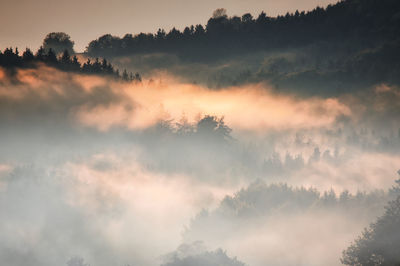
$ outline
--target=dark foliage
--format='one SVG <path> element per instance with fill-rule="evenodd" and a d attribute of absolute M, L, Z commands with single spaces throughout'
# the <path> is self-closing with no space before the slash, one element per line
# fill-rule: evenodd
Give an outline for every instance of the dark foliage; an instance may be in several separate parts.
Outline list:
<path fill-rule="evenodd" d="M 74 44 L 75 43 L 71 40 L 69 35 L 63 32 L 52 32 L 47 35 L 43 41 L 43 47 L 47 52 L 50 48 L 51 49 L 57 54 L 61 53 L 66 50 L 71 54 L 75 53 L 74 52 L 73 48 Z"/>
<path fill-rule="evenodd" d="M 243 189 L 236 193 L 233 197 L 229 196 L 225 197 L 217 211 L 226 215 L 232 215 L 238 217 L 245 217 L 259 215 L 269 215 L 275 212 L 290 212 L 303 211 L 315 208 L 334 208 L 340 210 L 354 210 L 354 209 L 368 206 L 371 208 L 375 208 L 394 196 L 395 192 L 391 190 L 387 193 L 378 190 L 367 193 L 363 192 L 352 194 L 345 190 L 338 196 L 332 189 L 321 193 L 313 188 L 306 188 L 302 187 L 296 188 L 283 184 L 274 184 L 268 185 L 260 181 L 249 186 L 247 189 Z"/>
<path fill-rule="evenodd" d="M 124 80 L 125 81 L 141 81 L 141 77 L 139 73 L 134 74 L 132 73 L 129 74 L 125 69 L 121 77 L 118 70 L 116 70 L 105 58 L 100 61 L 97 57 L 94 62 L 89 59 L 82 65 L 76 56 L 71 57 L 70 52 L 66 50 L 58 57 L 51 47 L 47 51 L 42 47 L 40 47 L 34 56 L 32 52 L 28 47 L 20 57 L 18 49 L 17 47 L 15 51 L 11 48 L 6 48 L 3 53 L 0 50 L 0 66 L 8 69 L 19 68 L 34 67 L 40 62 L 64 71 L 79 72 L 77 73 L 106 75 Z"/>
<path fill-rule="evenodd" d="M 378 218 L 376 222 L 371 224 L 369 228 L 364 230 L 363 234 L 349 247 L 343 252 L 343 256 L 341 262 L 346 265 L 361 266 L 373 266 L 377 265 L 388 266 L 400 265 L 400 230 L 399 232 L 400 224 L 400 195 L 395 200 L 391 201 L 386 208 L 384 215 Z M 400 185 L 400 179 L 396 182 Z M 393 190 L 399 190 L 398 186 Z"/>
<path fill-rule="evenodd" d="M 135 36 L 128 34 L 121 38 L 107 34 L 89 43 L 87 53 L 91 55 L 109 55 L 113 56 L 152 52 L 162 52 L 173 53 L 186 57 L 199 59 L 204 57 L 213 58 L 246 52 L 304 46 L 320 42 L 336 43 L 339 47 L 344 42 L 352 44 L 346 49 L 356 49 L 370 47 L 377 47 L 382 44 L 381 40 L 397 40 L 400 32 L 400 2 L 396 0 L 346 0 L 324 8 L 318 7 L 306 13 L 297 11 L 293 14 L 288 13 L 284 16 L 270 17 L 263 12 L 255 19 L 251 14 L 245 14 L 241 17 L 228 17 L 223 10 L 216 10 L 205 27 L 201 25 L 193 25 L 185 28 L 182 32 L 174 28 L 167 33 L 162 28 L 155 34 L 147 33 L 141 33 Z"/>
<path fill-rule="evenodd" d="M 184 234 L 184 239 L 191 239 L 199 232 L 205 235 L 210 233 L 214 236 L 227 237 L 232 231 L 239 230 L 244 226 L 259 226 L 259 223 L 251 224 L 260 218 L 266 218 L 281 217 L 281 215 L 288 215 L 290 216 L 308 214 L 314 213 L 323 216 L 328 213 L 343 215 L 350 220 L 355 219 L 361 219 L 375 217 L 376 213 L 381 213 L 382 208 L 391 200 L 399 196 L 398 188 L 389 189 L 388 191 L 378 190 L 367 192 L 358 192 L 353 194 L 346 190 L 339 194 L 337 194 L 332 190 L 321 192 L 313 188 L 293 187 L 283 183 L 275 184 L 267 184 L 260 180 L 247 187 L 242 189 L 231 196 L 227 196 L 222 200 L 217 208 L 209 211 L 204 209 L 191 221 L 190 225 Z M 226 231 L 220 228 L 231 228 Z M 354 265 L 365 265 L 363 264 L 351 264 Z M 367 265 L 376 265 L 374 264 L 364 264 Z"/>
<path fill-rule="evenodd" d="M 258 53 L 278 54 L 284 52 L 295 54 L 294 58 L 277 57 L 275 63 L 271 58 L 266 60 L 266 65 L 262 61 L 258 71 L 248 72 L 241 76 L 235 75 L 232 81 L 223 76 L 217 77 L 216 84 L 236 85 L 242 83 L 267 80 L 279 88 L 293 88 L 307 93 L 322 90 L 327 93 L 340 93 L 350 89 L 357 89 L 381 83 L 400 85 L 400 0 L 344 0 L 324 8 L 318 7 L 311 11 L 290 13 L 270 18 L 264 11 L 255 18 L 249 13 L 240 16 L 227 17 L 225 9 L 216 10 L 205 26 L 201 25 L 188 26 L 182 32 L 174 28 L 167 32 L 160 28 L 157 33 L 141 33 L 136 35 L 128 34 L 121 38 L 107 34 L 89 43 L 86 51 L 88 55 L 114 57 L 161 53 L 176 55 L 183 61 L 208 63 L 232 59 Z"/>

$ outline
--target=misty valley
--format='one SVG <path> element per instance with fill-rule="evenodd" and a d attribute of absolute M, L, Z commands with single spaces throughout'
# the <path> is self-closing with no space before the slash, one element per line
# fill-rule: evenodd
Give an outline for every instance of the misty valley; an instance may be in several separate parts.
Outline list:
<path fill-rule="evenodd" d="M 271 16 L 266 10 L 259 13 L 230 14 L 229 9 L 217 8 L 205 24 L 160 28 L 152 33 L 105 34 L 88 42 L 85 51 L 78 51 L 70 35 L 62 31 L 49 32 L 38 48 L 0 47 L 0 266 L 278 266 L 299 265 L 303 266 L 340 265 L 365 266 L 395 266 L 400 264 L 400 0 L 343 0 L 306 10 Z"/>

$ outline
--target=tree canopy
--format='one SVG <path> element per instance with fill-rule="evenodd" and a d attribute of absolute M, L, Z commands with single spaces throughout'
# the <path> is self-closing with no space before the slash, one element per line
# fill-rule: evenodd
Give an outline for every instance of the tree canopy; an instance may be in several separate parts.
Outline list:
<path fill-rule="evenodd" d="M 104 58 L 102 59 L 96 58 L 93 62 L 90 58 L 83 64 L 80 63 L 76 55 L 72 57 L 67 49 L 61 54 L 58 57 L 51 47 L 47 51 L 42 47 L 40 47 L 34 56 L 32 51 L 28 48 L 23 52 L 22 57 L 19 53 L 18 48 L 6 48 L 2 53 L 0 50 L 0 66 L 7 69 L 36 67 L 39 62 L 59 69 L 65 71 L 77 72 L 87 74 L 92 74 L 105 75 L 127 81 L 141 81 L 141 77 L 139 73 L 128 73 L 126 69 L 121 76 L 119 70 L 114 68 L 114 66 Z"/>
<path fill-rule="evenodd" d="M 51 49 L 57 54 L 64 52 L 66 49 L 70 54 L 74 54 L 74 50 L 73 49 L 74 43 L 71 39 L 69 35 L 63 32 L 53 32 L 48 34 L 47 35 L 43 41 L 43 45 L 42 45 L 45 50 L 45 51 L 49 51 L 49 49 Z"/>
<path fill-rule="evenodd" d="M 388 266 L 400 265 L 400 195 L 394 200 L 392 201 L 386 206 L 384 215 L 378 218 L 375 222 L 371 224 L 369 228 L 365 229 L 361 236 L 349 247 L 343 251 L 341 262 L 346 265 L 359 266 L 373 266 L 377 265 Z M 399 187 L 398 186 L 393 189 L 398 191 Z M 400 185 L 400 180 L 398 180 L 396 184 Z"/>
<path fill-rule="evenodd" d="M 251 68 L 259 67 L 258 69 L 244 70 L 239 75 L 234 71 L 226 70 L 235 74 L 229 76 L 223 72 L 210 74 L 206 82 L 209 87 L 218 87 L 237 85 L 241 83 L 267 81 L 278 88 L 301 90 L 306 93 L 320 91 L 326 94 L 361 89 L 383 83 L 400 86 L 400 0 L 344 0 L 325 8 L 317 7 L 307 12 L 297 11 L 273 17 L 262 11 L 257 17 L 247 13 L 240 16 L 228 16 L 226 10 L 222 8 L 215 10 L 205 25 L 189 25 L 181 31 L 175 28 L 168 30 L 160 29 L 155 33 L 126 34 L 122 37 L 106 34 L 88 44 L 86 53 L 91 56 L 105 56 L 109 58 L 130 56 L 153 55 L 175 56 L 183 63 L 194 63 L 217 64 L 229 61 L 237 62 L 241 60 Z"/>
<path fill-rule="evenodd" d="M 173 27 L 169 32 L 159 28 L 158 33 L 140 33 L 136 35 L 127 34 L 122 38 L 106 34 L 97 39 L 90 42 L 86 52 L 91 55 L 105 55 L 112 56 L 127 55 L 154 52 L 164 52 L 177 54 L 183 58 L 208 59 L 213 59 L 240 53 L 298 47 L 320 42 L 328 42 L 335 45 L 337 49 L 343 49 L 342 45 L 346 41 L 348 49 L 373 47 L 385 41 L 396 40 L 400 33 L 400 2 L 396 0 L 345 0 L 333 5 L 329 5 L 325 8 L 318 7 L 308 12 L 302 11 L 271 17 L 262 11 L 255 19 L 249 12 L 240 17 L 236 16 L 228 17 L 227 12 L 223 7 L 215 10 L 205 26 L 199 25 L 192 25 L 185 28 L 182 32 Z"/>

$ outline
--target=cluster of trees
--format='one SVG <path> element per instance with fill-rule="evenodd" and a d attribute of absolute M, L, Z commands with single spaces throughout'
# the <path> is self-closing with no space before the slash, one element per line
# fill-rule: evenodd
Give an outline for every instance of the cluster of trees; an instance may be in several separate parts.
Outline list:
<path fill-rule="evenodd" d="M 160 122 L 155 128 L 155 132 L 163 134 L 164 136 L 169 135 L 178 138 L 190 138 L 193 140 L 197 138 L 199 140 L 201 139 L 206 141 L 210 141 L 214 140 L 221 143 L 232 139 L 231 134 L 232 130 L 229 126 L 225 124 L 224 117 L 220 117 L 209 115 L 205 115 L 195 122 L 191 123 L 184 117 L 178 122 L 173 122 L 173 120 L 168 120 Z"/>
<path fill-rule="evenodd" d="M 400 32 L 400 2 L 396 0 L 344 0 L 334 5 L 330 5 L 326 8 L 318 7 L 308 12 L 302 12 L 288 13 L 284 16 L 270 17 L 263 11 L 256 19 L 249 12 L 241 17 L 236 16 L 228 17 L 224 9 L 216 10 L 205 26 L 199 25 L 188 26 L 182 32 L 174 28 L 168 32 L 160 28 L 157 33 L 141 33 L 135 36 L 128 34 L 121 38 L 107 34 L 89 43 L 87 50 L 88 55 L 110 55 L 114 56 L 153 52 L 164 52 L 173 53 L 187 57 L 203 58 L 208 56 L 213 57 L 247 51 L 264 50 L 287 47 L 296 47 L 321 41 L 328 42 L 336 42 L 342 44 L 350 41 L 356 43 L 356 46 L 367 46 L 378 42 L 383 39 L 396 39 Z M 352 49 L 353 45 L 348 49 Z"/>
<path fill-rule="evenodd" d="M 329 163 L 336 163 L 341 160 L 341 156 L 339 156 L 338 148 L 332 151 L 328 149 L 321 151 L 319 147 L 315 147 L 314 151 L 308 159 L 304 158 L 302 154 L 291 155 L 288 152 L 282 160 L 280 154 L 275 152 L 271 154 L 269 158 L 264 159 L 262 166 L 262 171 L 268 176 L 287 176 L 294 172 L 298 171 L 303 168 L 312 164 L 319 161 L 323 161 Z"/>
<path fill-rule="evenodd" d="M 221 265 L 228 266 L 245 266 L 245 264 L 235 258 L 231 258 L 227 256 L 226 252 L 221 249 L 217 249 L 217 250 L 194 255 L 193 256 L 189 256 L 182 258 L 176 257 L 173 261 L 160 265 L 163 266 L 217 266 Z"/>
<path fill-rule="evenodd" d="M 226 196 L 214 211 L 203 210 L 191 221 L 190 228 L 186 233 L 190 236 L 191 232 L 211 224 L 218 219 L 223 218 L 230 222 L 240 224 L 241 221 L 245 222 L 256 217 L 267 217 L 278 214 L 291 214 L 314 210 L 325 210 L 336 211 L 351 216 L 366 217 L 373 216 L 377 213 L 381 213 L 381 209 L 390 201 L 397 198 L 400 203 L 400 180 L 396 181 L 398 184 L 387 191 L 377 190 L 366 193 L 361 191 L 353 194 L 346 190 L 337 195 L 334 190 L 325 191 L 322 193 L 314 188 L 292 187 L 286 184 L 267 184 L 260 180 L 255 182 L 248 187 L 240 190 L 232 196 Z M 373 265 L 371 264 L 352 264 L 355 265 Z"/>
<path fill-rule="evenodd" d="M 344 190 L 339 196 L 332 190 L 321 193 L 311 188 L 294 188 L 284 184 L 274 184 L 268 185 L 263 182 L 257 182 L 231 196 L 226 196 L 218 208 L 210 213 L 204 210 L 191 222 L 191 230 L 210 224 L 206 221 L 216 221 L 209 219 L 225 217 L 230 221 L 237 219 L 248 219 L 254 217 L 286 212 L 290 213 L 308 210 L 315 208 L 342 210 L 351 215 L 361 215 L 364 209 L 374 214 L 385 208 L 385 213 L 363 231 L 362 235 L 355 240 L 348 248 L 343 251 L 341 262 L 346 265 L 357 266 L 389 266 L 400 265 L 400 254 L 399 250 L 400 244 L 400 179 L 398 179 L 395 186 L 386 191 L 359 192 L 353 195 Z"/>
<path fill-rule="evenodd" d="M 400 265 L 400 230 L 400 194 L 396 199 L 392 201 L 386 206 L 384 215 L 378 218 L 375 222 L 371 224 L 369 228 L 366 228 L 360 237 L 356 239 L 354 243 L 344 251 L 341 260 L 342 263 L 346 265 L 357 266 L 373 266 L 377 265 L 386 266 Z M 395 189 L 398 191 L 400 187 L 400 180 L 396 181 L 398 185 Z"/>
<path fill-rule="evenodd" d="M 246 162 L 240 160 L 243 158 L 236 151 L 238 145 L 231 134 L 231 128 L 224 121 L 224 119 L 215 116 L 205 115 L 192 122 L 183 117 L 180 121 L 168 120 L 161 121 L 152 127 L 143 131 L 136 136 L 138 142 L 143 147 L 141 155 L 139 159 L 140 163 L 158 171 L 173 173 L 186 173 L 204 180 L 209 179 L 214 179 L 216 175 L 224 175 L 230 172 L 236 171 L 241 173 L 243 168 L 248 169 Z M 172 152 L 175 156 L 170 156 Z"/>
<path fill-rule="evenodd" d="M 42 45 L 46 52 L 50 50 L 48 49 L 52 49 L 56 54 L 60 54 L 66 50 L 71 54 L 75 53 L 73 48 L 74 44 L 74 43 L 69 35 L 63 32 L 52 32 L 48 34 L 47 34 L 43 41 Z"/>
<path fill-rule="evenodd" d="M 299 90 L 306 93 L 313 93 L 317 90 L 327 94 L 363 88 L 383 82 L 396 85 L 400 83 L 400 2 L 396 0 L 343 0 L 333 5 L 329 5 L 325 8 L 318 7 L 308 12 L 295 12 L 271 18 L 264 12 L 255 17 L 248 13 L 241 16 L 228 16 L 225 9 L 217 9 L 205 26 L 199 24 L 186 27 L 183 31 L 174 28 L 167 32 L 163 28 L 154 33 L 126 34 L 123 38 L 106 34 L 88 44 L 86 53 L 91 56 L 103 56 L 112 57 L 148 54 L 170 54 L 178 56 L 183 61 L 207 62 L 207 63 L 234 59 L 249 67 L 259 64 L 259 68 L 239 74 L 235 73 L 211 73 L 211 87 L 227 86 L 267 80 L 276 87 Z M 266 56 L 262 62 L 246 61 L 246 54 L 250 58 L 253 53 L 262 53 Z"/>
<path fill-rule="evenodd" d="M 218 213 L 224 213 L 224 215 L 242 217 L 250 217 L 254 215 L 268 215 L 275 211 L 292 213 L 313 208 L 335 208 L 345 210 L 365 209 L 367 206 L 371 209 L 378 209 L 384 205 L 389 199 L 393 199 L 396 195 L 400 195 L 399 191 L 392 189 L 387 192 L 378 190 L 367 193 L 363 192 L 352 194 L 345 190 L 338 195 L 332 189 L 321 193 L 313 188 L 303 188 L 305 187 L 295 188 L 291 187 L 286 184 L 274 184 L 268 185 L 260 181 L 250 185 L 247 189 L 243 189 L 236 193 L 233 197 L 228 196 L 221 202 L 220 207 L 215 211 Z"/>
<path fill-rule="evenodd" d="M 69 71 L 90 74 L 108 75 L 126 81 L 141 81 L 141 76 L 138 74 L 128 73 L 125 69 L 121 75 L 118 69 L 116 69 L 105 59 L 100 60 L 97 57 L 93 62 L 89 59 L 82 65 L 75 54 L 72 58 L 67 48 L 58 57 L 54 50 L 51 47 L 46 50 L 42 45 L 35 54 L 28 48 L 20 55 L 18 48 L 6 48 L 4 51 L 0 51 L 0 67 L 13 68 L 35 67 L 40 62 L 64 71 Z"/>

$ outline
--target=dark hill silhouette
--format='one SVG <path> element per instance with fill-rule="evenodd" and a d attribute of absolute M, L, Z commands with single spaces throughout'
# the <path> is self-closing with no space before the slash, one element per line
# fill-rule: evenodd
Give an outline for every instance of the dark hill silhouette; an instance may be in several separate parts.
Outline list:
<path fill-rule="evenodd" d="M 213 59 L 244 52 L 253 52 L 259 50 L 266 50 L 299 47 L 318 42 L 335 42 L 341 49 L 344 42 L 351 45 L 345 48 L 351 50 L 369 47 L 375 47 L 384 43 L 397 40 L 400 32 L 400 2 L 396 0 L 346 0 L 324 8 L 317 7 L 313 11 L 289 13 L 283 16 L 269 17 L 264 11 L 255 19 L 248 13 L 240 17 L 235 16 L 229 17 L 223 12 L 216 12 L 208 21 L 205 27 L 201 25 L 192 25 L 185 28 L 182 32 L 174 28 L 167 33 L 163 29 L 159 29 L 157 33 L 141 33 L 135 36 L 127 34 L 122 38 L 106 34 L 88 44 L 87 53 L 92 56 L 107 55 L 113 56 L 138 54 L 152 52 L 166 52 L 193 59 Z"/>
<path fill-rule="evenodd" d="M 256 69 L 248 70 L 244 69 L 238 74 L 230 70 L 225 73 L 209 73 L 204 82 L 211 87 L 221 87 L 249 82 L 268 81 L 278 88 L 293 88 L 300 92 L 315 94 L 317 91 L 326 94 L 338 93 L 384 83 L 400 85 L 400 0 L 345 0 L 324 8 L 318 7 L 308 12 L 297 12 L 270 18 L 264 11 L 254 18 L 248 13 L 241 16 L 228 17 L 224 9 L 216 10 L 205 26 L 201 25 L 191 25 L 180 31 L 174 28 L 168 32 L 160 28 L 156 33 L 127 34 L 121 38 L 107 34 L 89 43 L 86 53 L 91 56 L 99 56 L 113 58 L 129 56 L 134 58 L 149 54 L 164 54 L 177 56 L 181 63 L 199 63 L 214 64 L 231 60 L 238 62 L 235 66 L 258 65 Z M 274 57 L 257 57 L 263 59 L 256 62 L 243 59 L 257 53 L 274 55 Z M 199 80 L 200 78 L 191 74 L 188 80 Z M 172 69 L 173 65 L 168 65 L 168 69 Z M 285 53 L 291 56 L 280 56 Z"/>

